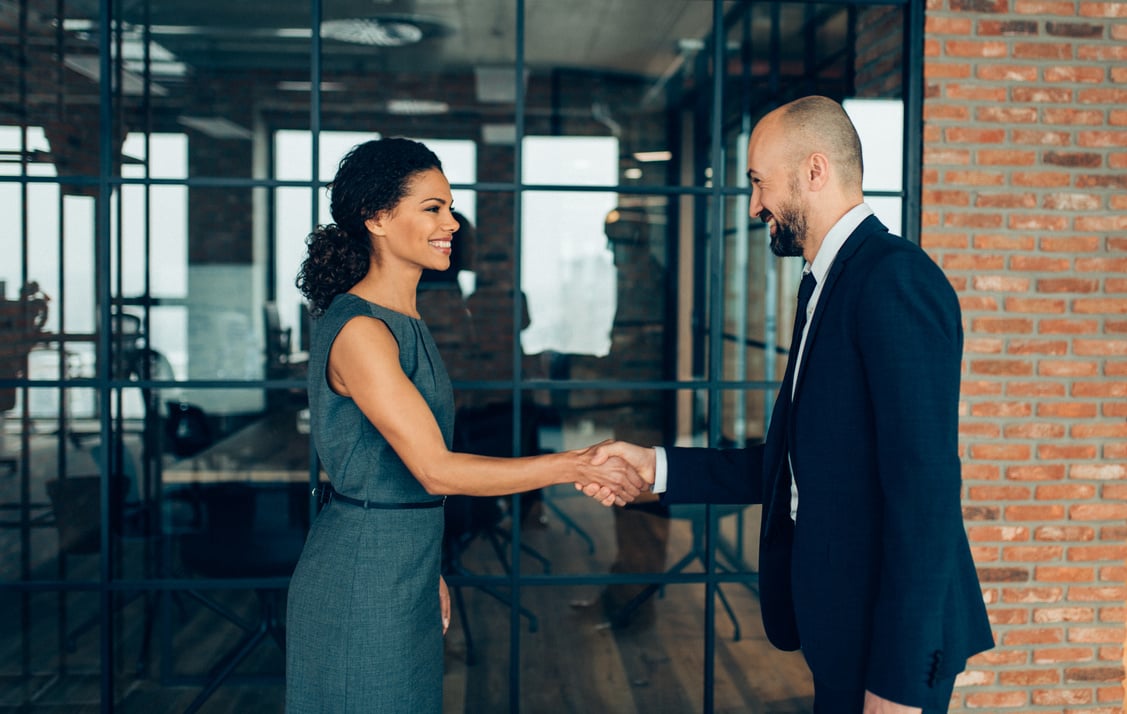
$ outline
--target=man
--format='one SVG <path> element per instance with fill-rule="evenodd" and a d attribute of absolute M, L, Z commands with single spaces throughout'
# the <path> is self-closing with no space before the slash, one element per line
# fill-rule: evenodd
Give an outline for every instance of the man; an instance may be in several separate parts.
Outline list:
<path fill-rule="evenodd" d="M 750 213 L 767 224 L 773 251 L 780 256 L 803 256 L 807 307 L 798 314 L 788 364 L 764 444 L 741 449 L 649 449 L 619 441 L 600 446 L 603 454 L 624 456 L 649 478 L 665 503 L 763 503 L 759 567 L 762 617 L 770 641 L 782 650 L 801 649 L 814 677 L 816 714 L 946 713 L 955 678 L 969 657 L 994 645 L 962 520 L 957 432 L 962 334 L 960 310 L 954 291 L 938 267 L 916 245 L 890 234 L 863 202 L 860 142 L 851 122 L 837 101 L 817 96 L 798 99 L 767 114 L 756 127 L 749 143 Z"/>

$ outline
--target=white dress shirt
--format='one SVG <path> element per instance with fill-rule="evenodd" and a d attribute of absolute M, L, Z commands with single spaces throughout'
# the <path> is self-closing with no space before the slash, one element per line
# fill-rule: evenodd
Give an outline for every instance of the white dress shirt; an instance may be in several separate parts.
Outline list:
<path fill-rule="evenodd" d="M 796 379 L 805 348 L 807 335 L 822 289 L 827 274 L 842 245 L 864 219 L 873 214 L 872 209 L 864 202 L 854 207 L 838 220 L 825 236 L 813 262 L 804 264 L 803 273 L 812 272 L 816 280 L 816 284 L 808 304 L 806 324 L 800 339 L 794 373 Z M 664 493 L 667 487 L 668 477 L 668 467 L 664 447 L 654 447 L 656 452 L 655 467 L 655 481 L 652 489 L 654 493 Z M 798 496 L 797 487 L 792 477 L 791 488 L 791 514 L 792 520 L 797 518 Z M 793 397 L 796 380 L 789 385 Z"/>

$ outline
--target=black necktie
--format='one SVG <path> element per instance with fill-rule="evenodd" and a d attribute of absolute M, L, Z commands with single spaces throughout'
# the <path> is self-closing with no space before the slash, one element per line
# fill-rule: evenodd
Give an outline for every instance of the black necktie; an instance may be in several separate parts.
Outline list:
<path fill-rule="evenodd" d="M 794 327 L 790 349 L 796 356 L 801 342 L 803 329 L 806 323 L 808 305 L 816 284 L 816 280 L 811 272 L 805 272 L 801 280 L 798 292 L 797 304 Z"/>

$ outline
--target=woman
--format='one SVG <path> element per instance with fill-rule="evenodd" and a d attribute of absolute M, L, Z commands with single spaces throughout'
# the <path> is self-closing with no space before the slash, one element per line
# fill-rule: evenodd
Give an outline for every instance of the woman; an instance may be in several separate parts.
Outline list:
<path fill-rule="evenodd" d="M 313 524 L 290 585 L 287 621 L 287 709 L 291 712 L 441 712 L 443 635 L 449 622 L 449 595 L 440 574 L 444 494 L 501 495 L 569 482 L 588 487 L 604 505 L 633 499 L 644 482 L 620 460 L 604 471 L 590 465 L 588 450 L 508 460 L 450 452 L 454 412 L 451 383 L 429 333 L 416 310 L 416 287 L 423 269 L 444 270 L 449 266 L 452 235 L 459 225 L 452 215 L 452 195 L 438 158 L 422 144 L 404 139 L 382 139 L 357 145 L 343 158 L 330 188 L 333 225 L 319 227 L 307 240 L 308 251 L 296 282 L 315 316 L 309 362 L 309 401 L 315 446 L 331 483 L 326 505 Z"/>

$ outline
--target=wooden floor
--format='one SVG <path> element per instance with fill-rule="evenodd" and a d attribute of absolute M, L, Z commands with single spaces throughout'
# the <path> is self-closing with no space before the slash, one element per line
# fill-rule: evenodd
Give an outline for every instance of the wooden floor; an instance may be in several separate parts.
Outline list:
<path fill-rule="evenodd" d="M 552 712 L 675 713 L 704 711 L 704 586 L 668 585 L 652 602 L 652 617 L 618 630 L 607 627 L 601 606 L 575 607 L 578 602 L 598 601 L 599 586 L 533 587 L 522 590 L 522 602 L 537 618 L 536 632 L 521 618 L 518 712 Z M 99 712 L 96 629 L 78 638 L 74 652 L 61 659 L 57 625 L 58 597 L 55 593 L 32 594 L 30 677 L 21 673 L 24 634 L 17 617 L 0 618 L 0 712 Z M 739 641 L 733 641 L 733 625 L 717 604 L 712 711 L 718 712 L 802 714 L 812 711 L 812 686 L 801 654 L 777 652 L 764 639 L 755 596 L 741 584 L 723 585 L 742 630 Z M 199 692 L 199 684 L 162 685 L 160 671 L 167 664 L 179 675 L 200 675 L 240 638 L 240 630 L 188 598 L 181 597 L 168 608 L 172 662 L 162 662 L 160 650 L 161 627 L 158 621 L 147 677 L 134 674 L 145 609 L 140 599 L 122 609 L 115 712 L 182 712 Z M 445 712 L 490 713 L 510 712 L 510 615 L 506 606 L 477 589 L 464 590 L 476 658 L 468 665 L 464 623 L 456 616 L 446 642 Z M 543 526 L 524 530 L 523 540 L 550 560 L 553 573 L 607 573 L 615 551 L 612 513 L 592 502 L 557 490 L 552 502 L 589 533 L 596 546 L 594 554 L 558 514 L 548 511 Z M 200 711 L 250 713 L 283 711 L 282 652 L 269 640 L 261 644 L 239 671 L 239 676 L 258 675 L 267 679 L 253 683 L 230 682 L 221 686 Z M 482 540 L 467 553 L 466 565 L 477 572 L 501 573 L 493 550 Z M 673 519 L 666 563 L 674 563 L 692 544 L 686 521 Z M 230 606 L 249 618 L 257 602 L 247 593 L 219 593 Z M 69 594 L 72 623 L 97 604 L 95 594 Z M 0 592 L 0 606 L 7 612 L 18 612 L 19 595 Z M 528 572 L 540 572 L 538 561 L 525 557 L 521 567 Z"/>

